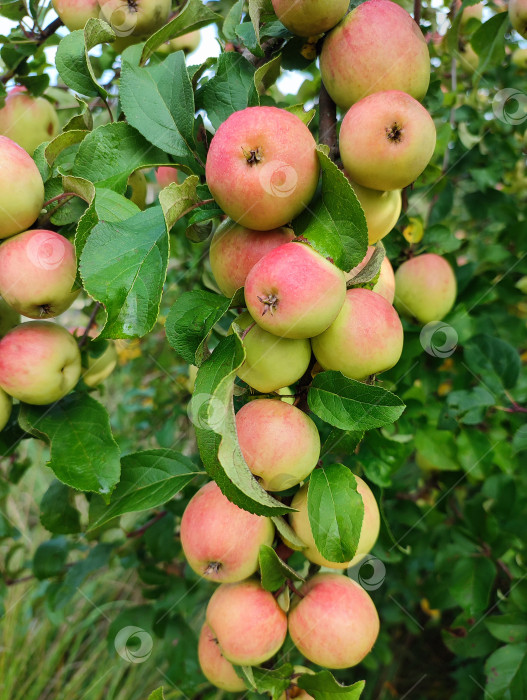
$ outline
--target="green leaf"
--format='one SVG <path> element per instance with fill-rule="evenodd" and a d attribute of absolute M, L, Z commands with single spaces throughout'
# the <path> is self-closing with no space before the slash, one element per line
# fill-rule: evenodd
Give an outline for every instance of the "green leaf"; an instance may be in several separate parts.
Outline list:
<path fill-rule="evenodd" d="M 485 672 L 487 676 L 486 691 L 493 700 L 524 698 L 527 685 L 527 643 L 523 643 L 507 645 L 498 649 L 487 660 L 485 664 Z"/>
<path fill-rule="evenodd" d="M 334 700 L 335 695 L 338 695 L 340 700 L 358 700 L 360 697 L 365 686 L 365 681 L 359 681 L 350 686 L 344 686 L 338 683 L 329 670 L 324 670 L 314 674 L 304 674 L 298 678 L 296 682 L 299 687 L 305 690 L 317 700 Z"/>
<path fill-rule="evenodd" d="M 476 556 L 459 559 L 453 568 L 449 580 L 449 591 L 458 604 L 469 614 L 478 614 L 487 607 L 491 590 L 496 576 L 496 570 L 492 561 L 486 557 Z"/>
<path fill-rule="evenodd" d="M 236 40 L 235 28 L 241 23 L 244 4 L 245 0 L 237 0 L 229 10 L 222 25 L 222 33 L 226 40 L 232 42 Z"/>
<path fill-rule="evenodd" d="M 476 82 L 480 80 L 481 74 L 485 73 L 488 69 L 502 63 L 505 57 L 505 34 L 509 27 L 509 19 L 507 13 L 497 13 L 478 28 L 471 39 L 471 45 L 479 57 L 478 67 L 475 75 Z"/>
<path fill-rule="evenodd" d="M 33 560 L 33 572 L 36 578 L 41 580 L 61 574 L 67 559 L 68 553 L 68 540 L 64 537 L 58 537 L 45 542 L 39 545 L 35 552 Z"/>
<path fill-rule="evenodd" d="M 470 339 L 464 346 L 464 357 L 471 370 L 481 376 L 485 385 L 498 394 L 502 392 L 503 388 L 510 389 L 514 387 L 519 377 L 521 366 L 520 354 L 510 344 L 498 338 L 483 333 Z"/>
<path fill-rule="evenodd" d="M 321 450 L 321 454 L 324 455 L 328 453 L 342 454 L 344 453 L 348 455 L 353 453 L 364 437 L 364 431 L 343 431 L 333 427 L 324 442 Z"/>
<path fill-rule="evenodd" d="M 199 178 L 194 175 L 187 178 L 180 184 L 172 183 L 161 191 L 159 195 L 159 200 L 165 217 L 167 228 L 170 230 L 175 223 L 183 216 L 187 214 L 192 207 L 199 202 L 197 187 L 199 184 Z"/>
<path fill-rule="evenodd" d="M 112 435 L 107 410 L 88 394 L 73 393 L 50 406 L 38 406 L 22 405 L 19 421 L 24 430 L 50 444 L 51 450 L 50 460 L 48 464 L 60 481 L 78 490 L 97 492 L 106 499 L 119 481 L 120 473 L 119 449 Z"/>
<path fill-rule="evenodd" d="M 525 423 L 516 431 L 513 437 L 512 442 L 512 446 L 515 453 L 518 453 L 527 450 L 527 426 Z"/>
<path fill-rule="evenodd" d="M 382 263 L 385 257 L 385 248 L 381 241 L 376 243 L 373 254 L 367 264 L 352 278 L 347 283 L 348 288 L 364 285 L 378 278 Z"/>
<path fill-rule="evenodd" d="M 344 377 L 340 372 L 332 371 L 326 371 L 315 376 L 308 394 L 308 403 L 310 410 L 326 422 L 342 430 L 353 431 L 363 431 L 391 424 L 399 418 L 405 409 L 405 405 L 400 398 L 379 386 L 368 385 L 358 381 Z"/>
<path fill-rule="evenodd" d="M 264 11 L 269 12 L 273 12 L 273 8 L 270 0 L 249 0 L 249 15 L 253 26 L 256 39 L 259 45 L 260 39 L 260 32 L 259 28 L 261 15 Z"/>
<path fill-rule="evenodd" d="M 289 579 L 305 582 L 305 579 L 301 576 L 285 562 L 279 557 L 273 548 L 267 545 L 261 545 L 259 552 L 259 563 L 263 588 L 268 591 L 275 592 Z"/>
<path fill-rule="evenodd" d="M 306 125 L 309 125 L 316 114 L 316 109 L 314 108 L 307 111 L 304 110 L 304 104 L 298 104 L 286 108 L 286 111 L 290 112 L 294 114 L 300 118 Z"/>
<path fill-rule="evenodd" d="M 152 207 L 122 222 L 100 222 L 93 229 L 84 246 L 79 267 L 84 287 L 90 296 L 105 305 L 108 318 L 100 337 L 109 338 L 128 338 L 141 337 L 150 331 L 156 322 L 168 263 L 168 234 L 161 207 Z"/>
<path fill-rule="evenodd" d="M 78 97 L 76 97 L 78 103 L 81 109 L 80 113 L 76 114 L 67 121 L 63 128 L 63 132 L 71 130 L 86 130 L 91 131 L 93 128 L 93 117 L 91 112 L 87 103 Z"/>
<path fill-rule="evenodd" d="M 305 211 L 293 221 L 293 228 L 297 236 L 303 236 L 325 257 L 332 259 L 338 267 L 347 272 L 360 263 L 366 255 L 368 244 L 368 234 L 365 216 L 356 196 L 345 175 L 329 158 L 319 146 L 317 152 L 321 167 L 322 177 L 322 184 L 320 193 Z"/>
<path fill-rule="evenodd" d="M 42 498 L 40 505 L 40 522 L 49 531 L 56 534 L 71 534 L 81 532 L 80 515 L 78 510 L 70 504 L 71 490 L 69 487 L 57 480 L 53 480 Z"/>
<path fill-rule="evenodd" d="M 232 300 L 217 294 L 200 290 L 183 293 L 172 307 L 167 317 L 165 328 L 169 343 L 184 360 L 199 367 L 208 353 L 206 346 L 206 340 L 213 327 L 229 309 Z"/>
<path fill-rule="evenodd" d="M 485 624 L 491 635 L 502 642 L 511 643 L 516 643 L 527 639 L 527 615 L 515 612 L 502 615 L 494 615 L 489 617 L 485 620 Z"/>
<path fill-rule="evenodd" d="M 63 151 L 72 146 L 81 143 L 90 132 L 86 130 L 70 130 L 60 134 L 47 144 L 44 153 L 49 166 L 52 166 L 56 159 Z"/>
<path fill-rule="evenodd" d="M 148 700 L 165 700 L 164 692 L 163 691 L 163 687 L 161 687 L 155 690 L 149 695 Z"/>
<path fill-rule="evenodd" d="M 306 547 L 305 543 L 297 536 L 295 532 L 286 520 L 280 516 L 274 516 L 272 519 L 278 532 L 284 541 L 286 541 L 291 548 L 300 551 Z"/>
<path fill-rule="evenodd" d="M 103 510 L 98 510 L 96 518 L 90 522 L 89 531 L 98 528 L 114 518 L 125 513 L 143 511 L 158 507 L 172 499 L 174 495 L 180 491 L 200 472 L 194 463 L 186 457 L 175 451 L 168 449 L 152 449 L 124 456 L 121 461 L 121 479 L 111 498 L 110 505 Z"/>
<path fill-rule="evenodd" d="M 68 569 L 63 582 L 55 594 L 54 599 L 54 607 L 57 609 L 63 609 L 74 596 L 79 593 L 80 588 L 85 579 L 92 573 L 108 566 L 111 554 L 114 548 L 114 543 L 100 543 L 90 550 L 86 558 L 75 563 L 72 567 Z"/>
<path fill-rule="evenodd" d="M 254 84 L 258 94 L 263 95 L 276 81 L 280 75 L 281 55 L 279 54 L 269 61 L 258 68 L 254 74 Z"/>
<path fill-rule="evenodd" d="M 290 684 L 291 677 L 294 673 L 294 667 L 288 663 L 272 670 L 258 667 L 244 667 L 241 669 L 242 677 L 249 682 L 250 687 L 259 694 L 271 695 L 271 700 L 277 700 L 283 695 Z"/>
<path fill-rule="evenodd" d="M 329 466 L 315 469 L 310 478 L 307 498 L 308 512 L 311 529 L 317 548 L 324 557 L 330 561 L 341 563 L 350 562 L 355 555 L 359 541 L 364 513 L 363 499 L 357 491 L 357 481 L 348 468 L 340 464 L 334 464 Z"/>

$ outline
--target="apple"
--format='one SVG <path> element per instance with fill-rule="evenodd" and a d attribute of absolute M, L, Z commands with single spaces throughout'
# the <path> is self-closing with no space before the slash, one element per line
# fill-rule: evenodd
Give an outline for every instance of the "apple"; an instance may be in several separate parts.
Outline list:
<path fill-rule="evenodd" d="M 294 383 L 302 377 L 308 368 L 311 358 L 311 347 L 308 339 L 299 339 L 279 338 L 256 325 L 249 313 L 243 312 L 235 321 L 236 325 L 245 330 L 252 326 L 243 339 L 243 343 L 246 353 L 246 359 L 238 371 L 238 377 L 259 392 L 268 393 L 277 391 Z"/>
<path fill-rule="evenodd" d="M 363 98 L 379 91 L 396 90 L 404 92 L 420 101 L 426 95 L 430 77 L 430 61 L 428 47 L 421 30 L 406 10 L 390 0 L 368 0 L 351 11 L 325 39 L 320 57 L 320 69 L 323 82 L 334 102 L 342 109 L 346 109 Z"/>
<path fill-rule="evenodd" d="M 110 340 L 100 340 L 96 345 L 89 341 L 83 346 L 87 353 L 87 367 L 83 366 L 82 373 L 82 378 L 85 384 L 90 387 L 96 387 L 111 375 L 117 364 L 118 356 L 116 346 L 114 342 Z M 74 328 L 69 330 L 79 340 L 84 334 L 85 328 Z M 92 339 L 96 339 L 98 331 L 92 327 L 88 333 L 88 337 Z M 95 348 L 100 343 L 105 348 L 101 351 Z"/>
<path fill-rule="evenodd" d="M 130 201 L 131 201 L 142 210 L 146 209 L 147 186 L 147 181 L 145 175 L 142 171 L 138 170 L 130 174 L 126 185 L 131 189 L 128 191 Z"/>
<path fill-rule="evenodd" d="M 201 35 L 199 30 L 196 30 L 170 40 L 164 43 L 156 49 L 156 52 L 164 54 L 170 54 L 180 50 L 183 50 L 186 54 L 191 53 L 197 49 L 200 43 Z"/>
<path fill-rule="evenodd" d="M 509 0 L 509 18 L 513 27 L 522 37 L 527 38 L 527 0 Z"/>
<path fill-rule="evenodd" d="M 172 183 L 178 183 L 178 172 L 176 168 L 168 166 L 159 166 L 156 171 L 156 179 L 161 188 L 165 188 Z"/>
<path fill-rule="evenodd" d="M 44 203 L 44 185 L 39 171 L 33 160 L 23 148 L 10 139 L 4 136 L 0 136 L 0 210 L 3 214 L 0 218 L 0 239 L 11 236 L 25 230 L 38 218 Z"/>
<path fill-rule="evenodd" d="M 171 0 L 99 0 L 102 18 L 111 26 L 119 39 L 124 39 L 123 46 L 129 39 L 129 43 L 134 43 L 135 38 L 145 38 L 159 29 L 167 22 L 171 8 Z"/>
<path fill-rule="evenodd" d="M 12 406 L 12 397 L 7 394 L 4 390 L 0 388 L 0 432 L 4 429 L 8 422 L 11 414 Z"/>
<path fill-rule="evenodd" d="M 55 317 L 69 308 L 81 290 L 74 289 L 76 274 L 76 258 L 74 246 L 65 238 L 54 231 L 35 229 L 13 236 L 0 245 L 0 294 L 13 309 L 26 317 L 38 319 Z"/>
<path fill-rule="evenodd" d="M 477 19 L 481 22 L 482 18 L 483 8 L 483 3 L 478 3 L 474 5 L 468 6 L 463 10 L 461 19 L 460 24 L 460 29 L 463 30 L 471 19 Z M 462 5 L 462 0 L 457 0 L 456 5 L 456 11 L 459 11 Z"/>
<path fill-rule="evenodd" d="M 392 90 L 373 94 L 361 100 L 352 106 L 343 119 L 339 139 L 342 162 L 351 179 L 364 187 L 383 191 L 401 189 L 413 183 L 427 166 L 434 152 L 436 140 L 436 132 L 434 122 L 425 108 L 411 96 L 399 91 Z M 382 2 L 386 0 L 366 0 Z"/>
<path fill-rule="evenodd" d="M 198 491 L 189 502 L 182 516 L 180 537 L 183 551 L 191 568 L 202 577 L 215 582 L 236 582 L 251 576 L 258 568 L 258 558 L 260 545 L 264 544 L 271 545 L 274 538 L 274 526 L 271 519 L 250 513 L 230 502 L 223 494 L 215 482 L 209 482 Z"/>
<path fill-rule="evenodd" d="M 514 65 L 523 70 L 527 70 L 527 48 L 517 48 L 512 54 L 511 61 Z"/>
<path fill-rule="evenodd" d="M 0 109 L 0 133 L 16 142 L 31 155 L 40 143 L 52 140 L 59 132 L 60 128 L 57 114 L 51 103 L 43 97 L 34 97 L 28 94 L 24 87 L 14 87 L 7 95 L 4 107 Z M 19 188 L 21 183 L 16 181 Z"/>
<path fill-rule="evenodd" d="M 449 313 L 455 302 L 457 291 L 456 277 L 450 264 L 441 256 L 434 254 L 424 254 L 406 261 L 397 270 L 395 274 L 395 306 L 401 314 L 424 325 L 433 321 L 440 321 Z"/>
<path fill-rule="evenodd" d="M 291 33 L 303 37 L 312 37 L 326 32 L 334 27 L 346 14 L 349 4 L 349 0 L 325 0 L 321 2 L 317 0 L 297 0 L 293 2 L 289 0 L 272 0 L 272 4 L 277 17 Z"/>
<path fill-rule="evenodd" d="M 269 491 L 283 491 L 301 482 L 313 471 L 320 457 L 320 439 L 316 425 L 303 411 L 281 400 L 261 399 L 246 403 L 236 414 L 236 425 L 239 444 L 245 460 L 251 471 L 259 480 L 263 488 Z"/>
<path fill-rule="evenodd" d="M 215 686 L 228 692 L 240 692 L 245 690 L 245 685 L 242 679 L 238 677 L 231 663 L 225 659 L 220 650 L 217 640 L 208 624 L 204 623 L 201 630 L 198 645 L 198 658 L 201 669 L 206 678 Z"/>
<path fill-rule="evenodd" d="M 316 143 L 308 128 L 299 117 L 283 109 L 268 106 L 250 107 L 232 114 L 218 129 L 211 142 L 206 163 L 206 180 L 214 199 L 230 218 L 248 228 L 266 231 L 281 227 L 289 222 L 307 206 L 315 193 L 319 176 L 319 163 L 316 152 Z"/>
<path fill-rule="evenodd" d="M 239 225 L 227 218 L 216 230 L 211 241 L 209 254 L 212 272 L 220 290 L 226 297 L 232 297 L 236 290 L 244 286 L 247 275 L 256 263 L 268 252 L 277 247 L 293 240 L 295 235 L 292 229 L 285 227 L 266 232 L 252 230 Z"/>
<path fill-rule="evenodd" d="M 284 642 L 287 632 L 287 617 L 271 593 L 263 589 L 259 582 L 250 579 L 238 583 L 222 584 L 213 594 L 207 606 L 206 620 L 218 642 L 222 655 L 232 663 L 244 666 L 262 664 L 278 652 Z"/>
<path fill-rule="evenodd" d="M 357 491 L 361 495 L 364 506 L 364 515 L 356 553 L 351 561 L 344 563 L 331 562 L 322 555 L 316 546 L 309 519 L 307 506 L 308 484 L 304 485 L 295 495 L 290 506 L 298 511 L 290 513 L 289 517 L 291 526 L 299 537 L 307 546 L 302 552 L 308 560 L 321 566 L 336 569 L 345 569 L 358 563 L 371 551 L 377 540 L 380 529 L 380 515 L 378 505 L 370 488 L 361 478 L 355 475 L 357 483 Z"/>
<path fill-rule="evenodd" d="M 21 324 L 13 329 L 0 340 L 0 387 L 12 397 L 29 404 L 38 405 L 46 405 L 59 400 L 72 390 L 79 380 L 81 372 L 81 356 L 76 341 L 67 330 L 58 325 L 44 321 L 34 321 Z"/>
<path fill-rule="evenodd" d="M 98 0 L 52 0 L 52 4 L 55 11 L 69 31 L 82 30 L 90 18 L 98 19 L 100 12 L 100 8 Z"/>
<path fill-rule="evenodd" d="M 373 291 L 361 288 L 354 288 L 347 291 L 345 303 L 335 322 L 322 334 L 312 339 L 312 346 L 316 359 L 324 369 L 340 371 L 347 377 L 357 380 L 363 380 L 372 375 L 376 375 L 393 367 L 400 358 L 403 346 L 403 328 L 398 315 L 392 305 L 380 295 Z"/>
<path fill-rule="evenodd" d="M 393 268 L 387 256 L 385 256 L 381 264 L 378 280 L 373 287 L 372 291 L 376 292 L 386 299 L 391 304 L 393 304 L 395 292 L 395 277 Z M 367 253 L 362 262 L 350 271 L 347 276 L 347 280 L 351 280 L 355 276 L 364 268 L 371 258 L 375 249 L 369 245 Z"/>
<path fill-rule="evenodd" d="M 370 245 L 385 237 L 395 226 L 399 218 L 402 207 L 402 197 L 401 190 L 381 191 L 364 187 L 354 182 L 350 181 L 350 183 L 364 212 L 368 230 L 368 241 Z"/>
<path fill-rule="evenodd" d="M 467 74 L 472 75 L 477 70 L 479 63 L 479 56 L 474 50 L 469 42 L 461 41 L 459 45 L 459 51 L 457 55 L 458 60 L 461 67 Z"/>
<path fill-rule="evenodd" d="M 20 323 L 20 314 L 13 309 L 0 297 L 0 339 L 11 329 Z"/>
<path fill-rule="evenodd" d="M 379 618 L 373 602 L 367 592 L 356 582 L 341 574 L 329 573 L 315 575 L 299 590 L 304 597 L 295 601 L 289 615 L 289 633 L 294 644 L 305 657 L 312 662 L 321 666 L 334 669 L 352 667 L 361 662 L 371 650 L 379 634 Z"/>
<path fill-rule="evenodd" d="M 248 311 L 261 328 L 281 337 L 296 339 L 308 338 L 320 334 L 334 321 L 343 305 L 346 292 L 345 274 L 306 243 L 290 242 L 271 250 L 254 265 L 247 276 L 245 283 L 245 299 Z"/>

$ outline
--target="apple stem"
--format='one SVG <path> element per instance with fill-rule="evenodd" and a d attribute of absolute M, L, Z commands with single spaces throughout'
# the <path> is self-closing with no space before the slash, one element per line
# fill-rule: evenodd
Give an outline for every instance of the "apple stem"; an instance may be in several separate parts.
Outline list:
<path fill-rule="evenodd" d="M 302 599 L 305 597 L 296 587 L 293 582 L 289 579 L 287 581 L 287 585 L 290 590 L 300 598 Z"/>
<path fill-rule="evenodd" d="M 240 337 L 241 340 L 243 341 L 249 332 L 256 324 L 256 323 L 254 320 L 242 333 Z"/>
<path fill-rule="evenodd" d="M 83 334 L 78 342 L 78 347 L 81 348 L 86 342 L 88 338 L 89 333 L 95 322 L 96 317 L 98 312 L 102 306 L 101 302 L 96 302 L 89 319 Z"/>

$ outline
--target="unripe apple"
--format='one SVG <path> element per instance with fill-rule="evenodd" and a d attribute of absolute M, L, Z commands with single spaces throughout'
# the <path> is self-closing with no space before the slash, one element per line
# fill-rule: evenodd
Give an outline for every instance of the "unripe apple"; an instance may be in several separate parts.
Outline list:
<path fill-rule="evenodd" d="M 386 299 L 391 304 L 393 304 L 395 292 L 395 277 L 393 268 L 387 256 L 385 256 L 381 264 L 378 279 L 372 290 Z M 347 280 L 351 280 L 355 276 L 364 268 L 371 258 L 375 249 L 369 245 L 367 253 L 362 262 L 350 271 L 347 276 Z"/>
<path fill-rule="evenodd" d="M 236 424 L 239 444 L 245 460 L 251 471 L 259 480 L 263 488 L 269 491 L 283 491 L 299 483 L 307 477 L 314 469 L 320 456 L 320 439 L 316 426 L 309 416 L 297 408 L 280 400 L 260 399 L 245 404 L 236 415 Z"/>
<path fill-rule="evenodd" d="M 159 29 L 167 22 L 171 8 L 171 0 L 99 0 L 102 18 L 107 21 L 120 39 L 129 40 L 134 43 L 133 37 L 145 38 Z"/>
<path fill-rule="evenodd" d="M 519 68 L 523 70 L 527 69 L 527 48 L 518 48 L 512 53 L 511 62 Z"/>
<path fill-rule="evenodd" d="M 76 277 L 76 258 L 74 246 L 65 238 L 54 231 L 36 229 L 24 232 L 10 238 L 0 245 L 0 294 L 11 307 L 26 317 L 39 319 L 55 317 L 69 308 L 81 290 L 73 289 Z"/>
<path fill-rule="evenodd" d="M 170 40 L 164 43 L 156 49 L 156 52 L 164 54 L 170 54 L 180 50 L 182 50 L 186 53 L 190 53 L 196 50 L 200 43 L 201 35 L 199 30 L 196 30 Z"/>
<path fill-rule="evenodd" d="M 89 19 L 92 18 L 96 19 L 99 18 L 100 8 L 98 0 L 52 0 L 53 8 L 68 29 L 72 31 L 83 29 Z"/>
<path fill-rule="evenodd" d="M 165 188 L 172 183 L 178 183 L 178 172 L 176 168 L 168 166 L 159 166 L 156 171 L 156 179 L 158 183 L 161 188 Z"/>
<path fill-rule="evenodd" d="M 90 387 L 94 387 L 100 384 L 111 375 L 117 364 L 118 356 L 115 342 L 111 340 L 98 341 L 107 344 L 101 353 L 96 353 L 90 346 L 93 344 L 89 340 L 84 346 L 87 352 L 87 367 L 82 367 L 82 378 L 85 384 Z M 76 338 L 80 339 L 84 334 L 84 328 L 75 328 L 70 330 Z M 96 338 L 97 334 L 97 330 L 93 327 L 88 334 L 88 338 Z"/>
<path fill-rule="evenodd" d="M 289 632 L 292 640 L 301 653 L 312 662 L 324 667 L 335 669 L 351 667 L 361 662 L 371 650 L 379 634 L 379 618 L 373 602 L 367 592 L 356 582 L 341 574 L 325 573 L 316 575 L 303 585 L 300 591 L 304 597 L 295 602 L 289 614 Z"/>
<path fill-rule="evenodd" d="M 215 686 L 223 690 L 230 692 L 240 692 L 245 690 L 245 685 L 242 679 L 236 673 L 231 663 L 225 659 L 220 650 L 218 642 L 208 624 L 204 623 L 200 635 L 198 645 L 198 657 L 201 669 L 206 678 Z"/>
<path fill-rule="evenodd" d="M 350 12 L 334 30 L 325 38 L 320 59 L 320 69 L 323 82 L 329 94 L 339 107 L 346 109 L 366 96 L 379 91 L 396 90 L 404 92 L 420 101 L 426 95 L 430 77 L 430 61 L 427 44 L 420 29 L 406 10 L 390 0 L 368 0 Z"/>
<path fill-rule="evenodd" d="M 261 328 L 279 336 L 294 339 L 309 338 L 322 333 L 336 318 L 344 301 L 346 290 L 345 274 L 339 269 L 307 244 L 291 242 L 272 250 L 257 262 L 247 276 L 245 283 L 245 298 L 248 311 Z"/>
<path fill-rule="evenodd" d="M 7 424 L 9 420 L 11 414 L 12 406 L 12 397 L 7 394 L 4 390 L 0 388 L 0 431 L 2 431 Z"/>
<path fill-rule="evenodd" d="M 351 561 L 343 563 L 331 562 L 322 555 L 316 546 L 309 519 L 307 506 L 308 484 L 304 485 L 295 495 L 290 506 L 299 512 L 293 512 L 289 514 L 290 523 L 295 532 L 307 546 L 302 552 L 308 560 L 321 566 L 336 569 L 345 569 L 358 563 L 372 550 L 378 538 L 380 527 L 380 515 L 378 505 L 370 488 L 361 478 L 355 475 L 357 483 L 357 492 L 361 495 L 364 506 L 364 515 L 356 553 Z"/>
<path fill-rule="evenodd" d="M 44 405 L 57 401 L 69 393 L 78 382 L 81 372 L 81 357 L 76 341 L 67 330 L 56 324 L 43 321 L 34 321 L 19 325 L 10 331 L 0 342 L 0 387 L 12 397 L 29 404 Z"/>
<path fill-rule="evenodd" d="M 339 137 L 341 157 L 345 168 L 351 179 L 364 187 L 385 191 L 404 188 L 414 182 L 427 166 L 434 152 L 436 140 L 436 132 L 434 122 L 425 108 L 413 98 L 402 92 L 393 90 L 385 92 L 377 92 L 361 100 L 352 106 L 343 119 Z"/>
<path fill-rule="evenodd" d="M 0 218 L 0 239 L 9 237 L 27 229 L 38 217 L 44 203 L 44 185 L 39 171 L 33 160 L 24 149 L 10 139 L 4 136 L 0 136 L 0 210 L 3 214 Z"/>
<path fill-rule="evenodd" d="M 424 254 L 406 261 L 397 270 L 395 274 L 395 306 L 400 313 L 409 318 L 413 318 L 424 325 L 433 321 L 440 321 L 449 313 L 455 302 L 457 291 L 456 277 L 450 264 L 441 256 L 434 254 Z"/>
<path fill-rule="evenodd" d="M 245 666 L 262 664 L 276 654 L 284 642 L 287 632 L 287 617 L 270 592 L 264 590 L 257 581 L 249 579 L 238 583 L 222 584 L 214 593 L 209 602 L 206 613 L 206 620 L 219 644 L 223 656 L 233 664 Z"/>
<path fill-rule="evenodd" d="M 297 0 L 293 2 L 289 0 L 272 0 L 273 7 L 278 18 L 290 32 L 302 37 L 312 37 L 326 32 L 333 28 L 346 14 L 349 4 L 348 0 L 325 0 L 321 2 L 317 0 Z"/>
<path fill-rule="evenodd" d="M 399 218 L 402 207 L 402 197 L 401 190 L 381 191 L 364 187 L 354 182 L 350 181 L 350 183 L 364 212 L 368 230 L 368 241 L 370 245 L 385 237 L 395 226 Z"/>
<path fill-rule="evenodd" d="M 522 37 L 527 38 L 527 0 L 509 0 L 509 18 L 513 27 Z"/>
<path fill-rule="evenodd" d="M 209 253 L 212 272 L 220 290 L 226 296 L 231 297 L 240 288 L 244 286 L 247 275 L 257 262 L 268 252 L 277 247 L 293 240 L 295 235 L 292 229 L 286 227 L 266 232 L 252 230 L 239 225 L 227 218 L 216 230 L 212 239 Z"/>
<path fill-rule="evenodd" d="M 0 297 L 0 338 L 2 338 L 7 332 L 20 323 L 20 315 L 13 309 Z"/>
<path fill-rule="evenodd" d="M 392 305 L 376 292 L 361 288 L 348 289 L 343 307 L 334 323 L 322 334 L 312 339 L 312 348 L 318 362 L 325 370 L 335 370 L 352 379 L 361 380 L 392 368 L 400 358 L 403 346 L 403 329 L 400 319 Z"/>
<path fill-rule="evenodd" d="M 43 97 L 34 97 L 28 94 L 24 88 L 16 87 L 11 90 L 6 98 L 4 107 L 0 109 L 0 134 L 8 137 L 17 143 L 31 155 L 40 144 L 54 138 L 59 132 L 60 128 L 57 114 L 51 103 Z M 19 188 L 21 183 L 17 182 Z"/>
<path fill-rule="evenodd" d="M 145 175 L 142 171 L 138 170 L 130 174 L 127 185 L 130 189 L 129 199 L 142 210 L 144 210 L 146 206 L 147 188 L 147 183 Z"/>
<path fill-rule="evenodd" d="M 280 338 L 264 330 L 255 323 L 249 313 L 243 312 L 235 321 L 236 325 L 245 330 L 252 326 L 243 339 L 243 343 L 246 353 L 246 358 L 237 375 L 251 387 L 262 393 L 270 393 L 293 384 L 301 378 L 308 368 L 311 357 L 311 347 L 308 339 L 298 339 Z"/>
<path fill-rule="evenodd" d="M 469 21 L 469 20 L 474 19 L 482 20 L 483 7 L 483 3 L 477 3 L 477 4 L 465 7 L 463 11 L 460 23 L 460 29 L 463 30 Z M 457 0 L 456 5 L 456 11 L 459 11 L 462 5 L 462 0 Z"/>
<path fill-rule="evenodd" d="M 308 128 L 299 117 L 283 109 L 268 106 L 250 107 L 232 114 L 218 129 L 210 144 L 206 165 L 206 177 L 209 188 L 215 200 L 228 216 L 242 225 L 252 229 L 266 231 L 281 227 L 291 221 L 309 204 L 316 190 L 319 174 L 319 163 L 316 152 L 316 143 Z"/>
<path fill-rule="evenodd" d="M 185 509 L 181 522 L 181 542 L 184 553 L 191 568 L 202 577 L 215 582 L 237 582 L 250 576 L 258 569 L 258 559 L 260 544 L 272 545 L 274 537 L 274 527 L 271 519 L 253 514 L 238 507 L 225 497 L 215 482 L 209 482 L 194 495 Z"/>
<path fill-rule="evenodd" d="M 460 42 L 459 51 L 457 55 L 461 68 L 467 73 L 471 75 L 475 72 L 479 64 L 479 57 L 472 47 L 470 43 L 466 42 Z"/>

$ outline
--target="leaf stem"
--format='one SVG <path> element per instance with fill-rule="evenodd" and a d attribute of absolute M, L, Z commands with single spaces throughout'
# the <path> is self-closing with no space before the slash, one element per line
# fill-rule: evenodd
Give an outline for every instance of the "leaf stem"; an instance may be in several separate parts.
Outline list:
<path fill-rule="evenodd" d="M 160 520 L 167 515 L 168 511 L 165 510 L 158 513 L 146 523 L 141 527 L 126 534 L 127 538 L 135 538 L 140 537 L 151 527 Z"/>

